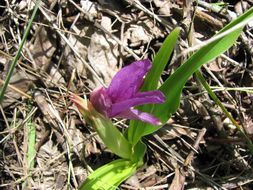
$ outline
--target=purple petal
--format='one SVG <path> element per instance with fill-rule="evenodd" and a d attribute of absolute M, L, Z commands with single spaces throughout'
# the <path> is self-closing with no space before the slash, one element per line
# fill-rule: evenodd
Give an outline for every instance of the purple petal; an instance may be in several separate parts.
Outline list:
<path fill-rule="evenodd" d="M 142 112 L 138 110 L 134 109 L 128 109 L 121 113 L 122 114 L 117 115 L 118 118 L 123 118 L 130 119 L 139 120 L 149 123 L 153 125 L 160 125 L 162 124 L 159 119 L 145 112 Z"/>
<path fill-rule="evenodd" d="M 90 100 L 93 106 L 96 110 L 97 111 L 106 116 L 108 116 L 108 109 L 109 111 L 112 105 L 112 101 L 111 103 L 110 97 L 108 97 L 107 93 L 107 89 L 103 87 L 100 88 L 95 90 L 91 92 L 90 96 Z"/>
<path fill-rule="evenodd" d="M 137 93 L 133 98 L 129 99 L 113 104 L 112 105 L 109 115 L 109 117 L 113 117 L 119 114 L 123 111 L 132 107 L 145 104 L 158 103 L 162 103 L 165 101 L 165 97 L 162 92 L 158 91 L 154 91 Z"/>
<path fill-rule="evenodd" d="M 150 60 L 146 59 L 144 60 L 134 62 L 128 66 L 127 66 L 123 68 L 114 76 L 108 89 L 108 94 L 113 102 L 113 103 L 128 99 L 132 97 L 136 94 L 143 83 L 143 78 L 147 72 L 151 69 L 152 65 Z"/>
<path fill-rule="evenodd" d="M 153 90 L 155 91 L 141 92 L 136 93 L 134 97 L 138 98 L 142 97 L 140 98 L 147 98 L 147 101 L 149 98 L 153 98 L 157 101 L 153 102 L 150 103 L 164 103 L 166 98 L 165 99 L 165 95 L 162 92 L 158 90 Z"/>

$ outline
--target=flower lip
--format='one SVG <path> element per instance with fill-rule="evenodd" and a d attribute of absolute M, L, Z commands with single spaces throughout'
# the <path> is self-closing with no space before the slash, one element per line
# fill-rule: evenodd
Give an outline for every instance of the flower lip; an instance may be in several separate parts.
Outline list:
<path fill-rule="evenodd" d="M 94 90 L 90 95 L 90 100 L 95 109 L 102 114 L 110 118 L 114 117 L 121 118 L 140 120 L 156 125 L 161 124 L 159 119 L 149 114 L 132 108 L 135 106 L 146 104 L 160 104 L 165 101 L 165 97 L 162 92 L 157 90 L 153 91 L 143 92 L 139 92 L 144 80 L 144 77 L 151 68 L 152 64 L 150 60 L 147 59 L 143 60 L 137 61 L 121 69 L 113 78 L 108 88 L 102 87 Z"/>
<path fill-rule="evenodd" d="M 158 90 L 156 91 L 142 92 L 138 93 L 133 97 L 116 103 L 112 105 L 111 114 L 110 112 L 112 118 L 119 114 L 123 111 L 132 107 L 145 104 L 155 104 L 163 103 L 165 99 L 164 94 L 159 91 Z"/>

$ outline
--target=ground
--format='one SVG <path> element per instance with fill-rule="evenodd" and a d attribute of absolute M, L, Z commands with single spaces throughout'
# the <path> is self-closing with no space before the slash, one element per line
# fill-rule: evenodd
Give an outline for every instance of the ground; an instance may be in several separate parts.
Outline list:
<path fill-rule="evenodd" d="M 65 1 L 49 0 L 42 3 L 37 13 L 20 58 L 13 74 L 1 106 L 0 125 L 0 189 L 76 189 L 86 178 L 90 168 L 95 169 L 117 158 L 105 146 L 94 130 L 82 117 L 69 98 L 69 91 L 88 98 L 92 90 L 102 85 L 108 85 L 117 71 L 137 59 L 148 58 L 152 59 L 167 35 L 176 27 L 181 27 L 180 36 L 172 57 L 162 77 L 161 81 L 166 79 L 187 57 L 183 52 L 200 42 L 210 38 L 225 25 L 253 6 L 252 0 L 215 1 L 157 0 L 74 0 Z M 161 129 L 152 135 L 147 136 L 142 140 L 149 146 L 145 158 L 145 164 L 130 178 L 120 185 L 120 189 L 147 189 L 151 190 L 166 189 L 253 189 L 252 156 L 243 138 L 224 112 L 214 102 L 193 75 L 187 83 L 182 94 L 180 108 Z M 252 95 L 253 25 L 251 21 L 244 29 L 236 44 L 219 57 L 201 68 L 203 76 L 224 105 L 249 138 L 253 138 L 252 105 Z M 13 58 L 16 54 L 29 19 L 34 8 L 34 3 L 30 0 L 7 0 L 0 3 L 0 85 L 5 80 Z M 128 124 L 127 120 L 112 120 L 121 130 L 125 130 Z M 36 153 L 29 163 L 28 153 L 31 147 L 35 147 Z M 28 143 L 35 138 L 35 144 Z M 194 29 L 189 33 L 190 25 Z"/>

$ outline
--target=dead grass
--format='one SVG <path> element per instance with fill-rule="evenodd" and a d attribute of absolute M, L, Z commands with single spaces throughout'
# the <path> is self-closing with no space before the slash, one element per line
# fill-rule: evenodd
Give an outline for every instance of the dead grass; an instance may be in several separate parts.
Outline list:
<path fill-rule="evenodd" d="M 201 41 L 208 39 L 226 24 L 235 14 L 239 14 L 253 5 L 252 0 L 233 1 L 223 7 L 222 11 L 200 0 L 198 5 L 182 4 L 189 1 L 169 1 L 155 0 L 149 1 L 125 0 L 91 1 L 87 0 L 77 1 L 62 1 L 50 0 L 43 3 L 38 14 L 8 89 L 1 107 L 0 126 L 0 189 L 77 189 L 90 171 L 116 158 L 103 144 L 91 127 L 87 125 L 69 99 L 69 91 L 88 97 L 90 91 L 99 86 L 108 84 L 118 69 L 134 60 L 147 57 L 152 58 L 169 32 L 176 26 L 182 26 L 181 36 L 170 64 L 163 73 L 165 79 L 186 57 L 180 55 L 189 48 L 186 31 L 194 16 L 194 31 L 192 38 Z M 252 158 L 235 128 L 199 85 L 193 76 L 184 89 L 180 108 L 162 129 L 155 134 L 144 139 L 148 146 L 145 165 L 132 177 L 121 185 L 121 189 L 145 189 L 149 190 L 162 189 L 238 189 L 252 189 Z M 253 23 L 248 24 L 237 43 L 223 55 L 203 67 L 202 71 L 209 84 L 216 88 L 218 97 L 249 136 L 253 137 L 252 106 L 252 65 Z M 4 81 L 11 61 L 17 50 L 21 38 L 33 7 L 32 1 L 0 1 L 0 84 Z M 29 117 L 36 129 L 36 152 L 34 168 L 29 171 L 26 154 L 28 147 L 28 126 Z M 126 121 L 114 121 L 122 129 L 127 128 Z"/>

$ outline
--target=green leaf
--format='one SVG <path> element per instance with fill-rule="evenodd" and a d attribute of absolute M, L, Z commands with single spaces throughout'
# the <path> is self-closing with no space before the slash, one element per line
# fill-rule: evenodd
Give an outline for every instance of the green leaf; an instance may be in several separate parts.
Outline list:
<path fill-rule="evenodd" d="M 148 91 L 152 90 L 157 89 L 158 84 L 160 79 L 160 77 L 166 66 L 170 58 L 175 46 L 177 42 L 178 37 L 180 33 L 180 28 L 177 27 L 170 33 L 164 41 L 161 47 L 155 57 L 153 61 L 152 69 L 150 70 L 145 78 L 145 80 L 141 90 L 144 91 Z"/>
<path fill-rule="evenodd" d="M 117 186 L 133 174 L 139 166 L 143 164 L 142 162 L 134 163 L 128 160 L 122 159 L 118 159 L 103 166 L 97 169 L 92 173 L 90 174 L 86 180 L 81 186 L 78 190 L 113 190 L 118 189 Z"/>
<path fill-rule="evenodd" d="M 195 53 L 173 73 L 163 84 L 159 89 L 166 95 L 166 100 L 165 104 L 145 107 L 144 111 L 150 112 L 159 118 L 164 124 L 170 117 L 178 108 L 180 103 L 180 98 L 182 90 L 186 82 L 192 74 L 200 68 L 204 64 L 214 59 L 233 45 L 240 34 L 243 28 L 240 24 L 245 21 L 252 18 L 253 14 L 253 7 L 251 9 L 230 23 L 221 30 L 216 36 L 221 34 L 234 27 L 234 30 L 219 38 L 217 38 L 213 41 L 200 49 Z M 138 126 L 134 127 L 135 131 L 129 129 L 128 139 L 131 139 L 131 143 L 135 144 L 140 140 L 142 136 L 150 134 L 154 132 L 160 128 L 160 127 L 144 123 L 138 122 Z"/>
<path fill-rule="evenodd" d="M 146 152 L 147 146 L 146 148 L 145 142 L 144 144 L 141 140 L 139 141 L 138 141 L 136 145 L 135 145 L 133 149 L 133 153 L 132 158 L 131 158 L 133 162 L 138 162 L 142 160 Z"/>
<path fill-rule="evenodd" d="M 163 84 L 159 89 L 166 95 L 167 99 L 166 103 L 162 105 L 158 105 L 155 107 L 154 114 L 160 118 L 164 124 L 170 117 L 178 108 L 179 106 L 181 93 L 184 86 L 190 76 L 196 71 L 204 64 L 214 59 L 218 56 L 224 52 L 233 45 L 239 36 L 243 28 L 241 27 L 229 33 L 225 36 L 216 40 L 205 46 L 199 50 L 194 54 L 173 73 Z M 242 15 L 232 22 L 223 28 L 218 34 L 220 34 L 235 26 L 246 19 L 248 19 L 253 16 L 253 9 L 251 9 L 243 15 Z M 157 130 L 157 127 L 151 126 L 146 128 L 145 135 L 153 132 Z"/>
<path fill-rule="evenodd" d="M 157 54 L 155 56 L 151 70 L 150 70 L 145 79 L 144 83 L 142 87 L 142 91 L 148 91 L 156 89 L 158 85 L 160 77 L 170 58 L 176 44 L 180 32 L 180 28 L 175 28 L 167 37 L 163 43 Z M 134 137 L 135 132 L 136 133 L 141 133 L 141 130 L 143 130 L 143 128 L 139 128 L 139 125 L 144 125 L 144 123 L 140 121 L 135 120 L 131 120 L 130 122 L 130 126 L 128 129 L 128 138 L 130 142 L 131 142 L 135 141 L 131 138 Z M 139 109 L 142 110 L 150 110 L 150 105 L 145 105 L 147 106 L 140 106 Z"/>

